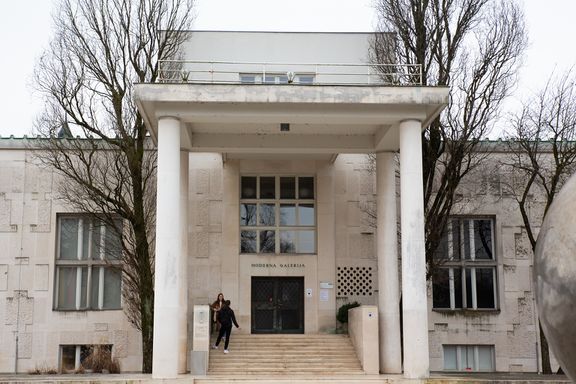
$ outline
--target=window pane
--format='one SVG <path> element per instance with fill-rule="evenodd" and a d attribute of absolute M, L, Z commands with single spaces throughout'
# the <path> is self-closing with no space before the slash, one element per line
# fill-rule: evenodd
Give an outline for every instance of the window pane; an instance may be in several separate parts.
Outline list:
<path fill-rule="evenodd" d="M 445 345 L 443 346 L 444 358 L 444 370 L 457 370 L 457 347 L 452 345 Z"/>
<path fill-rule="evenodd" d="M 86 267 L 82 267 L 81 270 L 81 291 L 80 304 L 80 308 L 83 309 L 87 308 L 88 304 L 87 301 L 88 273 L 88 268 Z"/>
<path fill-rule="evenodd" d="M 440 268 L 434 273 L 433 278 L 433 308 L 450 308 L 450 295 L 449 268 Z"/>
<path fill-rule="evenodd" d="M 478 350 L 478 364 L 479 362 L 478 371 L 495 371 L 494 367 L 493 362 L 494 361 L 493 356 L 494 347 L 486 345 L 487 346 L 477 346 Z"/>
<path fill-rule="evenodd" d="M 435 251 L 434 252 L 434 259 L 437 260 L 441 260 L 448 259 L 449 257 L 449 236 L 448 232 L 450 226 L 448 226 L 441 239 Z"/>
<path fill-rule="evenodd" d="M 299 214 L 299 225 L 304 225 L 311 226 L 315 224 L 314 205 L 312 204 L 300 204 L 298 208 Z"/>
<path fill-rule="evenodd" d="M 99 298 L 100 276 L 100 269 L 103 267 L 93 267 L 91 274 L 91 285 L 90 304 L 90 308 L 95 309 L 99 309 Z"/>
<path fill-rule="evenodd" d="M 295 226 L 296 224 L 296 208 L 295 204 L 280 204 L 280 225 L 283 226 Z"/>
<path fill-rule="evenodd" d="M 274 199 L 275 197 L 275 177 L 260 177 L 260 198 L 263 199 Z"/>
<path fill-rule="evenodd" d="M 275 76 L 265 76 L 265 80 L 264 82 L 268 84 L 274 84 L 275 82 Z"/>
<path fill-rule="evenodd" d="M 122 220 L 117 220 L 114 227 L 110 226 L 106 226 L 105 247 L 105 257 L 110 260 L 117 260 L 121 258 L 122 252 L 122 243 L 121 239 L 122 229 Z"/>
<path fill-rule="evenodd" d="M 255 76 L 253 75 L 240 75 L 240 79 L 241 83 L 255 83 Z"/>
<path fill-rule="evenodd" d="M 256 231 L 241 231 L 241 253 L 256 253 Z"/>
<path fill-rule="evenodd" d="M 241 204 L 240 207 L 240 225 L 243 226 L 255 226 L 256 224 L 256 204 Z"/>
<path fill-rule="evenodd" d="M 70 260 L 77 259 L 78 243 L 78 219 L 66 218 L 60 218 L 60 250 L 59 259 Z"/>
<path fill-rule="evenodd" d="M 91 253 L 90 258 L 93 260 L 101 260 L 103 256 L 101 253 L 101 249 L 100 245 L 102 241 L 102 233 L 104 225 L 103 223 L 95 220 L 92 227 L 92 236 Z"/>
<path fill-rule="evenodd" d="M 298 231 L 298 253 L 315 253 L 315 231 Z"/>
<path fill-rule="evenodd" d="M 454 268 L 453 270 L 454 280 L 454 284 L 455 308 L 463 308 L 463 291 L 462 286 L 463 288 L 462 277 L 462 269 L 458 268 Z"/>
<path fill-rule="evenodd" d="M 314 79 L 313 75 L 299 75 L 298 78 L 299 83 L 302 84 L 312 84 Z"/>
<path fill-rule="evenodd" d="M 260 253 L 274 253 L 275 251 L 275 231 L 270 230 L 266 230 L 264 231 L 260 231 Z"/>
<path fill-rule="evenodd" d="M 256 198 L 256 188 L 257 182 L 256 184 L 257 178 L 255 177 L 247 177 L 245 176 L 241 178 L 241 198 L 246 199 L 252 199 Z"/>
<path fill-rule="evenodd" d="M 83 218 L 83 219 L 79 221 L 82 223 L 82 252 L 81 259 L 83 260 L 87 260 L 90 256 L 91 258 L 89 251 L 91 247 L 90 240 L 91 220 L 88 218 Z"/>
<path fill-rule="evenodd" d="M 61 368 L 63 372 L 76 370 L 75 369 L 76 349 L 76 345 L 62 345 L 61 348 Z"/>
<path fill-rule="evenodd" d="M 461 221 L 453 218 L 451 227 L 452 241 L 452 258 L 455 260 L 461 260 L 461 234 L 460 229 Z"/>
<path fill-rule="evenodd" d="M 259 207 L 259 213 L 260 217 L 259 221 L 259 225 L 270 226 L 274 226 L 275 224 L 275 204 L 260 204 Z"/>
<path fill-rule="evenodd" d="M 288 83 L 288 77 L 284 75 L 280 75 L 279 77 L 278 75 L 278 81 L 280 84 L 284 84 Z"/>
<path fill-rule="evenodd" d="M 280 253 L 296 253 L 296 232 L 294 231 L 281 231 L 280 234 Z"/>
<path fill-rule="evenodd" d="M 494 268 L 476 268 L 476 284 L 477 304 L 477 308 L 495 308 L 494 291 Z"/>
<path fill-rule="evenodd" d="M 312 177 L 299 177 L 298 184 L 299 195 L 298 196 L 299 199 L 313 199 L 314 197 L 314 178 Z"/>
<path fill-rule="evenodd" d="M 487 260 L 493 259 L 492 244 L 492 221 L 487 219 L 482 220 L 474 220 L 474 235 L 475 257 L 477 259 L 482 259 Z"/>
<path fill-rule="evenodd" d="M 460 346 L 460 353 L 461 351 L 460 360 L 460 365 L 459 369 L 462 370 L 475 370 L 474 363 L 474 347 L 472 346 L 466 346 L 462 345 L 464 346 Z"/>
<path fill-rule="evenodd" d="M 103 305 L 102 309 L 117 309 L 121 308 L 121 272 L 117 270 L 110 268 L 104 268 L 104 290 Z"/>
<path fill-rule="evenodd" d="M 473 308 L 472 291 L 472 278 L 471 269 L 467 268 L 465 270 L 465 274 L 466 294 L 466 308 Z"/>
<path fill-rule="evenodd" d="M 296 186 L 295 177 L 280 177 L 280 198 L 283 199 L 295 199 L 296 195 L 295 190 L 296 190 Z"/>
<path fill-rule="evenodd" d="M 470 246 L 471 246 L 470 241 L 470 220 L 463 220 L 462 222 L 462 226 L 463 230 L 461 233 L 462 237 L 463 236 L 462 240 L 464 245 L 464 259 L 468 260 L 471 259 Z"/>
<path fill-rule="evenodd" d="M 69 310 L 76 309 L 76 291 L 77 269 L 76 267 L 58 267 L 58 309 Z"/>

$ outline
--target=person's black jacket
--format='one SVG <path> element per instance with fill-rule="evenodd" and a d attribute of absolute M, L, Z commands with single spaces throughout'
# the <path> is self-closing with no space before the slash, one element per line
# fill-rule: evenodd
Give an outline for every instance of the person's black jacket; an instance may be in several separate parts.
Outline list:
<path fill-rule="evenodd" d="M 238 329 L 239 326 L 235 318 L 235 315 L 233 310 L 227 306 L 223 306 L 218 312 L 217 317 L 218 320 L 223 327 L 232 326 L 232 322 Z"/>

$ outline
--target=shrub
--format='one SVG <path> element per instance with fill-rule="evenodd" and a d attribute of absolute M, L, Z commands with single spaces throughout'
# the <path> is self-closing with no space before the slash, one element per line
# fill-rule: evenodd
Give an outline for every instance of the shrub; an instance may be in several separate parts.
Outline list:
<path fill-rule="evenodd" d="M 41 364 L 43 365 L 37 366 L 35 368 L 28 371 L 28 374 L 32 375 L 51 374 L 57 374 L 58 372 L 56 368 L 50 367 L 45 363 Z"/>
<path fill-rule="evenodd" d="M 336 315 L 337 319 L 340 323 L 348 323 L 348 310 L 352 308 L 354 308 L 360 306 L 360 304 L 356 301 L 351 303 L 347 303 L 343 305 L 338 309 L 337 316 Z"/>
<path fill-rule="evenodd" d="M 120 373 L 120 365 L 118 359 L 112 357 L 111 351 L 109 346 L 105 345 L 95 345 L 90 347 L 89 353 L 85 360 L 84 360 L 82 364 L 83 368 L 92 372 L 97 373 L 101 373 L 104 371 L 111 373 Z"/>

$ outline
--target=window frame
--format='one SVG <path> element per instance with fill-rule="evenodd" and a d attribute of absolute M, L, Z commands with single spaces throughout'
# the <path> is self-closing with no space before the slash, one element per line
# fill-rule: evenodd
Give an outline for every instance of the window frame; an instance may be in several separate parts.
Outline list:
<path fill-rule="evenodd" d="M 447 224 L 446 235 L 447 258 L 442 257 L 441 265 L 437 266 L 438 270 L 448 270 L 448 275 L 449 297 L 450 307 L 436 307 L 434 300 L 434 292 L 432 292 L 432 307 L 434 311 L 499 311 L 498 288 L 498 263 L 495 250 L 496 248 L 495 230 L 496 222 L 495 217 L 489 216 L 451 216 Z M 473 221 L 488 220 L 491 225 L 490 231 L 491 241 L 491 259 L 476 259 L 476 252 L 473 252 L 475 241 L 475 235 L 474 226 L 468 224 L 468 246 L 463 239 L 465 235 L 465 222 L 475 222 Z M 492 277 L 493 307 L 486 308 L 484 307 L 478 308 L 478 294 L 477 269 L 490 269 L 492 272 Z M 459 258 L 454 257 L 455 254 L 453 224 L 455 221 L 459 223 Z M 460 276 L 461 306 L 456 306 L 456 284 L 455 271 L 460 270 Z M 470 271 L 470 282 L 471 290 L 470 295 L 472 303 L 468 304 L 467 279 L 467 272 Z M 469 249 L 469 258 L 466 258 L 466 245 Z M 432 278 L 432 288 L 434 291 L 434 275 Z M 438 259 L 438 255 L 436 252 L 434 258 Z"/>
<path fill-rule="evenodd" d="M 294 72 L 292 82 L 289 81 L 287 72 L 279 72 L 275 71 L 273 72 L 243 72 L 239 73 L 239 82 L 242 84 L 264 84 L 269 85 L 288 84 L 311 85 L 316 84 L 316 74 L 312 72 Z M 268 78 L 273 78 L 273 81 L 269 81 Z M 248 80 L 248 78 L 253 78 L 253 80 Z M 305 82 L 301 80 L 306 79 Z"/>
<path fill-rule="evenodd" d="M 90 352 L 90 348 L 99 347 L 103 347 L 109 349 L 110 354 L 113 355 L 113 344 L 60 344 L 59 346 L 58 371 L 65 374 L 70 373 L 76 373 L 81 367 L 88 356 Z M 65 369 L 63 362 L 65 348 L 74 348 L 74 367 L 71 371 L 70 369 Z"/>
<path fill-rule="evenodd" d="M 448 372 L 496 372 L 495 344 L 442 344 L 443 360 L 443 371 Z M 491 370 L 479 369 L 480 365 L 480 357 L 479 348 L 482 347 L 488 347 L 490 350 L 490 360 Z M 457 369 L 447 369 L 446 366 L 447 359 L 446 358 L 446 348 L 455 348 L 456 358 L 455 364 Z M 473 356 L 473 367 L 465 367 L 461 358 L 464 348 L 467 352 L 471 349 Z"/>
<path fill-rule="evenodd" d="M 243 174 L 240 176 L 239 211 L 239 221 L 240 236 L 239 253 L 242 255 L 250 254 L 255 255 L 313 255 L 317 254 L 318 245 L 317 236 L 317 207 L 316 198 L 317 194 L 316 179 L 315 175 L 305 174 L 284 174 L 280 175 L 258 174 Z M 245 177 L 256 177 L 256 185 L 255 198 L 242 198 L 242 179 Z M 295 192 L 294 198 L 281 198 L 281 178 L 295 178 L 294 188 Z M 274 177 L 274 198 L 260 198 L 261 182 L 261 178 L 271 178 Z M 261 252 L 261 233 L 264 231 L 273 231 L 274 235 L 274 252 Z M 312 185 L 314 193 L 313 198 L 300 198 L 300 178 L 312 178 Z M 281 224 L 281 215 L 282 207 L 287 205 L 293 205 L 295 210 L 294 218 L 295 222 L 293 225 L 285 225 Z M 249 204 L 256 205 L 254 225 L 246 225 L 242 223 L 242 218 L 243 206 Z M 243 252 L 242 247 L 243 232 L 255 232 L 255 252 Z M 313 250 L 310 252 L 300 252 L 300 237 L 306 232 L 313 232 Z M 282 238 L 282 233 L 288 232 L 295 234 L 294 245 L 294 252 L 283 252 L 281 244 Z M 274 224 L 260 224 L 261 220 L 261 208 L 266 205 L 274 207 Z M 301 216 L 300 207 L 311 205 L 313 209 L 313 222 L 311 225 L 299 224 Z"/>
<path fill-rule="evenodd" d="M 53 310 L 64 312 L 122 310 L 123 306 L 122 289 L 122 271 L 120 267 L 122 263 L 121 257 L 114 258 L 106 257 L 106 231 L 108 224 L 97 225 L 100 238 L 99 242 L 105 246 L 98 245 L 98 258 L 93 257 L 94 248 L 93 237 L 96 218 L 86 214 L 63 214 L 56 217 L 56 251 L 54 267 L 54 285 Z M 62 221 L 66 219 L 76 219 L 78 224 L 77 235 L 77 257 L 73 259 L 61 259 Z M 61 271 L 62 268 L 76 268 L 74 295 L 74 308 L 62 308 L 59 304 Z M 120 282 L 119 297 L 119 306 L 112 308 L 104 308 L 105 274 L 107 269 L 119 273 Z M 98 269 L 98 292 L 96 305 L 92 304 L 93 273 L 94 269 Z M 88 221 L 88 254 L 84 259 L 83 240 L 85 221 Z M 82 273 L 86 267 L 86 290 L 82 293 L 83 280 Z M 118 218 L 119 224 L 123 226 L 122 220 Z M 85 307 L 81 304 L 85 298 Z"/>

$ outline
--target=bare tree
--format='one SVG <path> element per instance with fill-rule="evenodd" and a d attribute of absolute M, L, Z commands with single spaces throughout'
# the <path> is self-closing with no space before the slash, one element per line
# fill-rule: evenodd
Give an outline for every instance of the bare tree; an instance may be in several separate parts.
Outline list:
<path fill-rule="evenodd" d="M 510 160 L 504 164 L 512 170 L 507 185 L 518 204 L 526 232 L 533 252 L 536 246 L 537 232 L 550 206 L 567 179 L 576 169 L 576 79 L 573 71 L 569 71 L 558 77 L 550 79 L 544 89 L 536 96 L 525 102 L 520 112 L 512 118 L 509 135 Z M 551 373 L 550 359 L 547 342 L 540 328 L 542 367 L 544 373 Z"/>
<path fill-rule="evenodd" d="M 41 146 L 40 160 L 61 176 L 60 195 L 73 209 L 93 214 L 106 223 L 112 223 L 119 217 L 124 220 L 123 233 L 123 293 L 127 318 L 142 334 L 142 370 L 151 373 L 152 364 L 154 297 L 154 240 L 153 236 L 156 154 L 148 143 L 145 125 L 132 100 L 133 84 L 137 82 L 154 82 L 159 75 L 158 60 L 177 57 L 192 18 L 193 0 L 60 0 L 54 19 L 55 35 L 50 46 L 36 66 L 35 77 L 37 87 L 45 99 L 45 110 L 38 120 L 37 130 L 46 140 L 40 140 Z M 77 139 L 70 138 L 71 134 L 80 135 Z"/>
<path fill-rule="evenodd" d="M 429 278 L 435 270 L 434 253 L 442 238 L 453 206 L 457 198 L 456 191 L 460 181 L 488 154 L 474 150 L 481 138 L 485 137 L 499 116 L 500 106 L 515 84 L 518 65 L 527 43 L 523 13 L 513 0 L 377 0 L 380 33 L 374 41 L 371 56 L 373 61 L 389 58 L 390 54 L 381 50 L 394 48 L 392 60 L 399 64 L 420 64 L 422 68 L 422 84 L 426 86 L 451 86 L 450 102 L 446 111 L 423 132 L 423 170 L 426 248 Z M 386 41 L 384 32 L 394 32 L 396 37 L 395 44 Z"/>

